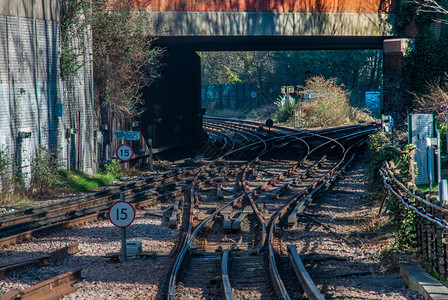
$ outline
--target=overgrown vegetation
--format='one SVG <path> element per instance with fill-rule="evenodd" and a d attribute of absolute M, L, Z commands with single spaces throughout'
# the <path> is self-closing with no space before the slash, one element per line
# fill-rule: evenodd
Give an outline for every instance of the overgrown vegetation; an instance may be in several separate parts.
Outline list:
<path fill-rule="evenodd" d="M 294 98 L 288 94 L 283 94 L 275 103 L 278 109 L 276 115 L 276 121 L 283 123 L 285 123 L 289 120 L 294 117 L 295 110 L 297 109 L 296 102 Z"/>
<path fill-rule="evenodd" d="M 61 175 L 61 171 L 58 170 L 57 159 L 57 153 L 52 152 L 42 147 L 39 147 L 38 152 L 31 164 L 32 171 L 31 175 L 31 179 L 30 196 L 34 197 L 38 197 L 50 195 L 63 190 L 64 185 L 64 181 Z"/>
<path fill-rule="evenodd" d="M 107 105 L 114 111 L 125 117 L 131 117 L 140 114 L 143 101 L 140 91 L 145 87 L 151 84 L 160 77 L 160 59 L 163 52 L 161 48 L 153 47 L 154 35 L 154 28 L 144 9 L 145 1 L 125 0 L 100 0 L 94 2 L 92 19 L 93 41 L 95 100 L 96 105 Z"/>
<path fill-rule="evenodd" d="M 30 201 L 28 196 L 25 191 L 21 174 L 17 168 L 15 168 L 10 158 L 4 150 L 0 150 L 0 205 L 6 205 L 12 203 L 21 203 Z"/>
<path fill-rule="evenodd" d="M 60 8 L 60 30 L 61 34 L 60 47 L 60 66 L 61 76 L 65 78 L 71 75 L 75 75 L 79 69 L 85 65 L 84 55 L 88 52 L 88 45 L 85 38 L 89 24 L 90 9 L 90 1 L 82 0 L 65 0 L 59 2 Z"/>
<path fill-rule="evenodd" d="M 417 27 L 417 36 L 415 37 L 412 49 L 408 49 L 408 55 L 406 56 L 405 71 L 407 78 L 407 84 L 409 91 L 419 96 L 433 92 L 435 86 L 441 86 L 445 85 L 447 79 L 446 75 L 448 62 L 448 2 L 445 0 L 401 0 L 399 7 L 399 12 L 397 16 L 397 27 L 399 31 L 405 32 L 407 25 L 412 24 Z M 415 103 L 409 103 L 408 107 L 412 107 Z M 403 36 L 407 36 L 404 32 Z"/>
<path fill-rule="evenodd" d="M 285 94 L 275 102 L 278 108 L 276 115 L 276 121 L 294 124 L 295 112 L 300 111 L 300 119 L 302 126 L 315 127 L 335 126 L 370 121 L 374 120 L 368 113 L 354 107 L 350 106 L 349 102 L 350 93 L 344 89 L 343 85 L 337 83 L 337 78 L 326 79 L 322 76 L 316 76 L 307 80 L 305 86 L 298 86 L 298 101 L 288 94 Z"/>
<path fill-rule="evenodd" d="M 64 172 L 64 176 L 67 182 L 66 188 L 72 192 L 82 192 L 95 189 L 101 186 L 107 185 L 115 181 L 118 181 L 124 174 L 121 169 L 121 164 L 115 161 L 105 165 L 105 170 L 103 170 L 93 176 L 86 175 L 86 174 L 78 170 L 73 170 L 68 172 Z"/>
<path fill-rule="evenodd" d="M 400 203 L 383 188 L 383 182 L 379 170 L 385 161 L 393 161 L 396 169 L 403 177 L 410 177 L 409 170 L 410 156 L 411 150 L 415 148 L 413 144 L 407 145 L 400 149 L 392 144 L 389 136 L 382 131 L 380 131 L 369 136 L 367 156 L 368 155 L 367 177 L 368 179 L 368 193 L 371 200 L 379 205 L 387 201 L 388 208 L 388 212 L 390 216 L 390 225 L 396 227 L 395 238 L 394 243 L 384 251 L 389 252 L 406 249 L 413 249 L 416 245 L 416 229 L 418 218 L 414 212 L 401 206 Z M 391 255 L 391 253 L 386 253 L 383 255 Z"/>
<path fill-rule="evenodd" d="M 141 113 L 141 106 L 143 102 L 140 91 L 160 77 L 160 59 L 163 51 L 159 48 L 152 46 L 155 32 L 144 8 L 145 1 L 135 0 L 100 0 L 92 2 L 88 0 L 63 0 L 61 4 L 61 72 L 62 76 L 76 75 L 77 71 L 83 66 L 91 54 L 86 33 L 87 28 L 92 29 L 94 91 L 95 108 L 99 109 L 107 105 L 109 109 L 123 117 L 131 118 Z"/>
<path fill-rule="evenodd" d="M 441 80 L 440 78 L 432 83 L 426 85 L 426 92 L 420 94 L 414 93 L 414 112 L 419 113 L 430 113 L 435 115 L 437 119 L 438 126 L 441 132 L 441 147 L 442 153 L 446 153 L 446 137 L 447 127 L 446 129 L 447 113 L 446 109 L 448 106 L 448 74 L 445 74 Z"/>
<path fill-rule="evenodd" d="M 69 192 L 74 193 L 90 190 L 106 185 L 118 180 L 124 175 L 121 164 L 115 161 L 106 164 L 104 169 L 95 175 L 88 175 L 78 170 L 67 171 L 59 169 L 54 158 L 56 154 L 44 148 L 39 148 L 38 152 L 32 161 L 31 166 L 32 170 L 30 186 L 25 186 L 23 176 L 18 170 L 14 170 L 13 164 L 4 151 L 0 151 L 0 206 L 9 206 L 23 203 L 27 203 L 46 196 L 52 196 L 61 193 Z M 133 170 L 126 170 L 130 173 L 137 173 Z"/>
<path fill-rule="evenodd" d="M 379 173 L 379 170 L 382 166 L 386 160 L 388 161 L 396 159 L 400 156 L 400 151 L 395 147 L 393 145 L 391 140 L 384 131 L 379 131 L 374 134 L 370 135 L 368 142 L 367 156 L 367 169 L 368 191 L 369 196 L 372 201 L 377 202 L 381 201 L 385 198 L 384 188 L 378 188 L 383 186 L 382 178 Z"/>
<path fill-rule="evenodd" d="M 337 84 L 336 78 L 325 79 L 323 76 L 317 76 L 307 80 L 305 86 L 299 86 L 299 95 L 304 98 L 307 94 L 312 96 L 310 102 L 304 101 L 301 102 L 302 118 L 308 121 L 311 126 L 332 126 L 350 123 L 350 116 L 349 93 L 344 90 L 344 86 Z"/>

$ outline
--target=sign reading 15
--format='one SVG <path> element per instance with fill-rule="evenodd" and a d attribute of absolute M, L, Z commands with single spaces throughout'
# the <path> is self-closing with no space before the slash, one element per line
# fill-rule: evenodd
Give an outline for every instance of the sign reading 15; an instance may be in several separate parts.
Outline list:
<path fill-rule="evenodd" d="M 117 227 L 123 228 L 128 226 L 134 221 L 135 217 L 135 210 L 133 206 L 129 203 L 124 201 L 119 201 L 115 203 L 114 203 L 110 209 L 108 213 L 109 220 Z"/>
<path fill-rule="evenodd" d="M 124 162 L 125 161 L 129 161 L 133 155 L 133 150 L 129 145 L 123 144 L 119 146 L 116 151 L 116 155 L 119 160 Z"/>

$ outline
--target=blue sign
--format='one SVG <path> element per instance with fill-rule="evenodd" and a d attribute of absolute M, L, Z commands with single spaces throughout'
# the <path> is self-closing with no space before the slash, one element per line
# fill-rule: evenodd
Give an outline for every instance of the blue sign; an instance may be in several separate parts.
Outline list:
<path fill-rule="evenodd" d="M 113 137 L 114 139 L 133 140 L 139 140 L 140 138 L 140 132 L 138 131 L 121 131 L 115 130 L 113 133 Z"/>

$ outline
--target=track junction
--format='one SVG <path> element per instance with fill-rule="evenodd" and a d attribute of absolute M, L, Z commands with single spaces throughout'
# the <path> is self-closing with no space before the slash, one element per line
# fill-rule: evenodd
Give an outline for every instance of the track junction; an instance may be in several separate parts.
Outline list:
<path fill-rule="evenodd" d="M 368 135 L 379 129 L 379 124 L 373 123 L 310 131 L 278 126 L 268 128 L 256 122 L 216 118 L 206 118 L 203 125 L 210 138 L 198 155 L 201 159 L 190 166 L 168 169 L 155 175 L 87 196 L 58 203 L 57 207 L 45 206 L 2 215 L 0 221 L 0 243 L 2 247 L 17 243 L 34 236 L 40 236 L 49 230 L 69 227 L 99 218 L 104 218 L 109 208 L 124 192 L 127 201 L 131 203 L 138 209 L 152 206 L 159 202 L 169 204 L 171 208 L 166 214 L 167 226 L 178 230 L 179 240 L 170 254 L 172 260 L 159 291 L 159 299 L 181 299 L 191 294 L 200 294 L 207 299 L 301 299 L 304 293 L 311 299 L 324 299 L 307 273 L 294 246 L 282 239 L 288 231 L 296 227 L 298 217 L 309 203 L 336 181 L 351 164 L 356 154 L 362 150 Z"/>

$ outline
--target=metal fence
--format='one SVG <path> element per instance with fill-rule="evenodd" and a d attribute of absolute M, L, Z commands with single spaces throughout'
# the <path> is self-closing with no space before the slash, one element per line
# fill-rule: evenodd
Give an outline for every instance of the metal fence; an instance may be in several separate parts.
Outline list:
<path fill-rule="evenodd" d="M 417 236 L 417 243 L 420 254 L 427 260 L 431 267 L 437 272 L 441 279 L 448 280 L 448 210 L 441 205 L 437 196 L 433 196 L 429 193 L 425 194 L 420 190 L 415 189 L 411 192 L 408 188 L 409 183 L 405 186 L 394 174 L 388 163 L 380 170 L 384 183 L 387 188 L 399 202 L 400 206 L 405 209 L 416 212 L 417 220 L 415 223 Z"/>
<path fill-rule="evenodd" d="M 210 111 L 217 110 L 249 110 L 256 106 L 259 95 L 258 94 L 257 83 L 248 83 L 244 84 L 203 84 L 201 89 L 202 105 Z"/>

